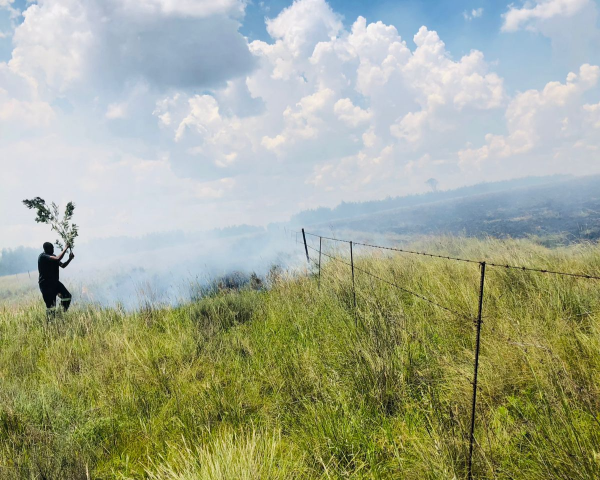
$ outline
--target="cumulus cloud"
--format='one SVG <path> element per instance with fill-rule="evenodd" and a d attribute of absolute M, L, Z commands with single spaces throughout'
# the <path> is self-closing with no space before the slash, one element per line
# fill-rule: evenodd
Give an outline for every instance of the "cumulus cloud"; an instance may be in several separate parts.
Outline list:
<path fill-rule="evenodd" d="M 309 57 L 314 48 L 315 40 L 334 38 L 343 27 L 340 15 L 335 13 L 323 0 L 295 0 L 292 6 L 284 9 L 275 19 L 267 19 L 267 30 L 271 37 L 276 40 L 275 47 L 282 47 L 291 55 L 296 58 L 302 55 Z"/>
<path fill-rule="evenodd" d="M 11 19 L 15 19 L 19 14 L 20 16 L 20 11 L 13 6 L 14 4 L 14 0 L 0 0 L 0 10 L 5 9 L 9 11 Z"/>
<path fill-rule="evenodd" d="M 51 107 L 46 102 L 26 101 L 19 101 L 15 99 L 7 99 L 2 96 L 0 91 L 0 124 L 7 124 L 11 122 L 20 122 L 21 128 L 25 125 L 31 128 L 48 125 L 54 118 L 54 113 Z"/>
<path fill-rule="evenodd" d="M 16 28 L 13 39 L 14 45 L 11 66 L 24 74 L 43 79 L 49 88 L 62 92 L 74 87 L 89 88 L 90 84 L 100 89 L 107 86 L 120 87 L 124 82 L 144 80 L 160 88 L 214 86 L 231 78 L 248 72 L 254 64 L 246 42 L 238 31 L 239 21 L 235 18 L 243 12 L 244 3 L 233 0 L 212 1 L 204 0 L 189 0 L 181 2 L 154 0 L 146 2 L 128 1 L 40 0 L 23 11 L 24 21 Z"/>
<path fill-rule="evenodd" d="M 333 107 L 333 101 L 335 94 L 331 89 L 325 88 L 302 98 L 293 106 L 288 106 L 283 113 L 283 119 L 285 127 L 281 133 L 276 136 L 276 140 L 269 139 L 266 136 L 263 144 L 266 146 L 270 145 L 276 149 L 286 142 L 290 148 L 298 142 L 305 140 L 316 139 L 326 130 L 326 119 L 330 114 Z"/>
<path fill-rule="evenodd" d="M 558 58 L 571 68 L 591 59 L 598 59 L 598 43 L 600 39 L 600 32 L 597 25 L 598 17 L 598 10 L 595 0 L 536 0 L 526 3 L 521 7 L 510 4 L 508 11 L 502 15 L 503 23 L 501 28 L 503 32 L 514 32 L 524 30 L 543 35 L 551 40 L 553 49 Z"/>
<path fill-rule="evenodd" d="M 585 122 L 593 128 L 600 130 L 600 102 L 596 104 L 589 104 L 583 105 L 583 109 L 585 113 Z"/>
<path fill-rule="evenodd" d="M 436 32 L 422 27 L 413 38 L 417 48 L 411 50 L 394 27 L 380 22 L 368 24 L 365 18 L 359 16 L 349 31 L 344 29 L 339 17 L 324 0 L 302 0 L 283 10 L 279 16 L 266 22 L 274 43 L 254 40 L 249 47 L 258 60 L 258 67 L 246 77 L 243 88 L 245 98 L 261 102 L 263 109 L 245 118 L 223 107 L 223 89 L 201 97 L 178 102 L 167 99 L 160 101 L 155 112 L 163 128 L 172 129 L 174 140 L 201 143 L 188 149 L 222 167 L 238 166 L 249 160 L 258 171 L 267 171 L 276 162 L 297 173 L 317 189 L 338 194 L 356 185 L 378 185 L 378 194 L 382 193 L 380 181 L 386 183 L 385 193 L 395 192 L 405 162 L 423 155 L 423 149 L 439 148 L 426 140 L 440 133 L 447 135 L 462 128 L 476 112 L 497 110 L 506 102 L 502 79 L 490 69 L 481 52 L 473 51 L 458 60 L 453 59 Z M 427 166 L 420 162 L 424 175 Z"/>
<path fill-rule="evenodd" d="M 12 70 L 7 63 L 0 62 L 0 139 L 8 139 L 12 132 L 27 130 L 48 125 L 55 117 L 53 109 L 50 104 L 42 99 L 38 93 L 37 85 L 35 81 Z"/>
<path fill-rule="evenodd" d="M 372 117 L 372 113 L 357 106 L 353 105 L 352 101 L 348 98 L 344 98 L 337 101 L 334 106 L 334 112 L 338 118 L 351 127 L 356 127 L 361 124 L 369 121 Z"/>
<path fill-rule="evenodd" d="M 226 226 L 231 220 L 218 214 L 217 204 L 226 206 L 237 181 L 228 174 L 209 174 L 201 178 L 187 178 L 179 173 L 172 160 L 172 154 L 179 159 L 192 155 L 178 149 L 178 142 L 161 143 L 160 130 L 151 112 L 158 110 L 157 99 L 165 97 L 165 91 L 181 91 L 168 96 L 189 105 L 188 100 L 195 97 L 190 91 L 223 85 L 221 100 L 231 106 L 222 111 L 237 110 L 238 99 L 245 93 L 237 80 L 253 69 L 254 60 L 246 41 L 238 31 L 246 1 L 228 0 L 192 0 L 173 2 L 168 0 L 128 1 L 38 0 L 27 7 L 14 33 L 12 57 L 8 63 L 0 63 L 0 155 L 3 173 L 0 179 L 0 217 L 5 245 L 29 241 L 35 228 L 26 227 L 30 218 L 14 206 L 28 195 L 40 195 L 63 202 L 74 198 L 81 205 L 80 222 L 90 236 L 129 234 L 184 227 L 172 214 L 174 208 L 184 217 L 205 218 L 205 223 L 196 227 Z M 221 146 L 228 144 L 227 138 L 212 138 L 207 141 L 209 151 L 213 144 Z M 231 154 L 220 150 L 213 160 L 231 161 Z M 191 113 L 184 111 L 179 119 L 173 111 L 174 121 L 183 122 Z M 190 129 L 198 128 L 191 115 Z M 162 115 L 160 121 L 169 124 L 167 116 Z M 11 7 L 12 2 L 1 0 L 4 6 Z M 31 176 L 34 170 L 45 174 Z M 196 138 L 194 148 L 201 148 Z"/>
<path fill-rule="evenodd" d="M 219 105 L 215 97 L 210 95 L 197 95 L 189 97 L 177 94 L 158 102 L 154 114 L 158 117 L 163 128 L 175 128 L 174 141 L 180 143 L 186 140 L 189 153 L 208 159 L 218 167 L 225 167 L 234 163 L 245 154 L 250 153 L 253 149 L 248 131 L 244 131 L 242 120 L 235 115 L 227 116 L 221 114 Z"/>
<path fill-rule="evenodd" d="M 150 0 L 145 2 L 106 0 L 41 0 L 28 6 L 14 36 L 12 59 L 0 66 L 0 158 L 13 159 L 0 176 L 0 206 L 11 204 L 29 195 L 79 199 L 83 224 L 91 235 L 109 235 L 174 228 L 189 228 L 187 218 L 200 218 L 196 227 L 283 220 L 301 208 L 335 204 L 344 199 L 362 200 L 422 191 L 427 178 L 443 178 L 446 186 L 514 175 L 556 171 L 589 171 L 593 150 L 599 148 L 598 68 L 582 61 L 564 82 L 550 82 L 543 88 L 508 95 L 502 79 L 477 49 L 455 58 L 437 32 L 423 25 L 411 39 L 402 38 L 395 27 L 359 17 L 346 28 L 340 15 L 323 0 L 298 0 L 265 23 L 270 41 L 249 41 L 238 33 L 246 2 L 234 0 Z M 551 28 L 545 22 L 558 21 L 559 16 L 543 18 L 537 13 L 521 20 L 508 19 L 519 28 Z M 0 211 L 0 222 L 17 232 L 30 218 L 11 212 Z M 26 180 L 25 174 L 47 164 L 55 166 L 45 179 Z M 483 13 L 477 8 L 467 14 L 475 18 Z M 539 2 L 520 8 L 534 11 Z M 577 19 L 588 5 L 568 18 Z M 504 115 L 505 129 L 497 129 Z"/>
<path fill-rule="evenodd" d="M 568 167 L 585 167 L 582 171 L 594 171 L 596 162 L 591 162 L 588 152 L 598 150 L 600 146 L 600 138 L 598 134 L 597 105 L 587 104 L 584 97 L 585 93 L 596 87 L 600 76 L 600 67 L 584 64 L 580 68 L 578 73 L 571 72 L 564 83 L 554 81 L 547 83 L 542 90 L 530 90 L 517 94 L 507 107 L 505 118 L 508 135 L 486 134 L 485 144 L 478 148 L 466 148 L 458 152 L 461 166 L 467 170 L 474 166 L 480 168 L 485 167 L 487 163 L 502 162 L 513 165 L 527 156 L 531 161 L 529 173 L 539 173 L 541 168 L 545 174 L 551 171 L 565 171 L 564 161 L 574 162 Z M 540 163 L 532 160 L 541 158 L 547 159 Z"/>
<path fill-rule="evenodd" d="M 533 4 L 529 3 L 520 8 L 513 5 L 509 6 L 509 11 L 502 15 L 504 21 L 502 27 L 502 31 L 515 31 L 523 28 L 533 30 L 540 28 L 542 23 L 557 17 L 571 17 L 582 11 L 586 7 L 593 3 L 591 0 L 538 0 Z"/>
<path fill-rule="evenodd" d="M 117 6 L 127 12 L 138 15 L 148 15 L 177 16 L 203 18 L 212 16 L 216 14 L 236 14 L 241 15 L 244 11 L 245 5 L 245 1 L 239 0 L 147 0 L 143 1 L 135 0 L 122 0 Z"/>

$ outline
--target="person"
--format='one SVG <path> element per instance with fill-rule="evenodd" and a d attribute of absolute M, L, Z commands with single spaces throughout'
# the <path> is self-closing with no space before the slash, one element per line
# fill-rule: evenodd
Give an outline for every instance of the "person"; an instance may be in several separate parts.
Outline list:
<path fill-rule="evenodd" d="M 70 252 L 68 261 L 63 263 L 62 260 L 65 255 L 69 245 L 66 245 L 63 251 L 58 256 L 54 256 L 54 248 L 51 243 L 47 242 L 43 244 L 44 252 L 39 255 L 38 260 L 39 282 L 39 287 L 46 305 L 48 315 L 50 315 L 56 305 L 56 299 L 58 295 L 61 299 L 61 307 L 67 312 L 71 302 L 71 294 L 59 280 L 59 268 L 66 268 L 74 258 L 74 253 Z"/>

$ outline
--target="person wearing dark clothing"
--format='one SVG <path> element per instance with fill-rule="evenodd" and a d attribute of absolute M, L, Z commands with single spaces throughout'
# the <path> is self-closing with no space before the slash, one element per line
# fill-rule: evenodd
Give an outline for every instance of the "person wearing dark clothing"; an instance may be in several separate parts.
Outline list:
<path fill-rule="evenodd" d="M 74 253 L 70 253 L 68 261 L 63 263 L 62 260 L 69 246 L 66 246 L 59 256 L 54 256 L 54 248 L 51 243 L 47 242 L 43 245 L 44 252 L 38 257 L 39 287 L 46 305 L 47 309 L 53 309 L 56 305 L 56 299 L 58 295 L 61 299 L 61 304 L 65 312 L 70 307 L 71 295 L 64 285 L 59 281 L 59 268 L 66 268 L 74 257 Z"/>

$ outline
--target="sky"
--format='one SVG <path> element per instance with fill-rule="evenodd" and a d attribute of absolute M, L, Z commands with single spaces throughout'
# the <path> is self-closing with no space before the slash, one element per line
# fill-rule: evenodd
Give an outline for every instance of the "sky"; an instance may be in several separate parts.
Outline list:
<path fill-rule="evenodd" d="M 600 173 L 600 44 L 599 3 L 595 0 L 535 0 L 504 2 L 497 0 L 416 1 L 300 0 L 0 0 L 0 247 L 37 246 L 48 239 L 47 227 L 33 223 L 34 215 L 20 201 L 38 196 L 62 205 L 74 200 L 81 241 L 114 236 L 136 236 L 170 230 L 196 231 L 238 224 L 264 225 L 285 220 L 300 210 L 427 191 L 427 179 L 436 177 L 442 190 L 475 183 L 532 175 Z"/>

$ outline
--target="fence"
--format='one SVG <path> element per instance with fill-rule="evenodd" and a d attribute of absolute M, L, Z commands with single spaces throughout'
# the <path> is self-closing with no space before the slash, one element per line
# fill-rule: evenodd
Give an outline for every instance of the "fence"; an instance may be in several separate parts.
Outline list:
<path fill-rule="evenodd" d="M 481 340 L 481 333 L 486 273 L 488 267 L 559 276 L 591 280 L 600 280 L 600 276 L 580 273 L 566 272 L 524 266 L 496 263 L 485 260 L 477 260 L 384 246 L 325 236 L 307 232 L 303 227 L 301 231 L 292 230 L 290 234 L 295 235 L 296 243 L 302 243 L 308 264 L 313 263 L 318 270 L 318 280 L 320 286 L 322 256 L 350 267 L 351 273 L 353 305 L 356 313 L 357 306 L 355 272 L 359 272 L 395 288 L 420 300 L 454 315 L 473 321 L 476 327 L 472 387 L 468 461 L 467 465 L 468 479 L 473 480 L 473 455 L 475 440 L 475 430 L 479 363 Z M 477 265 L 479 269 L 479 284 L 477 314 L 473 316 L 441 304 L 422 294 L 406 288 L 355 265 L 354 256 L 354 246 L 360 246 L 369 248 L 440 259 Z M 341 258 L 323 251 L 323 240 L 349 245 L 349 262 Z M 318 247 L 310 245 L 307 241 L 307 236 L 318 239 Z M 310 256 L 309 249 L 318 255 L 318 261 Z"/>

